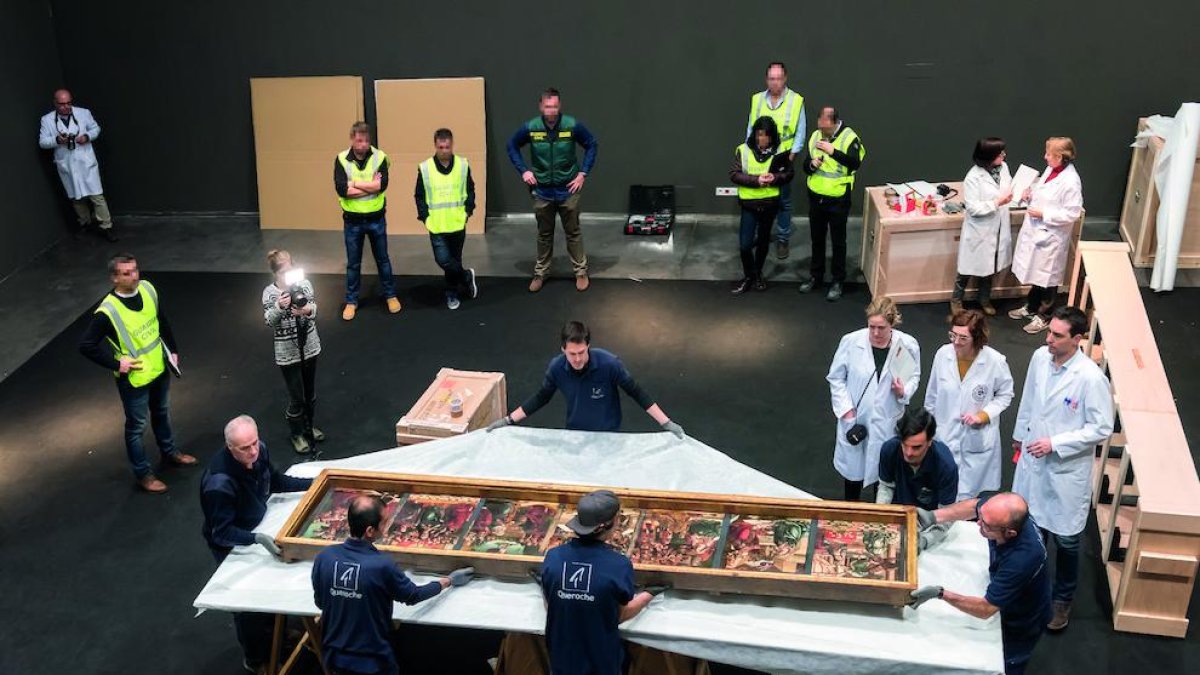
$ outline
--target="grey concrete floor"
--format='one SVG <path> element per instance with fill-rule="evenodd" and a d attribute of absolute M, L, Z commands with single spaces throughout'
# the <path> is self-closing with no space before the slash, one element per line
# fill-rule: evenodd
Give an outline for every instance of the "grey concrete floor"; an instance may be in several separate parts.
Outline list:
<path fill-rule="evenodd" d="M 106 272 L 106 260 L 118 251 L 135 253 L 145 277 L 152 278 L 155 271 L 200 271 L 260 273 L 268 281 L 264 254 L 272 248 L 285 248 L 310 273 L 341 274 L 344 270 L 344 245 L 339 231 L 261 230 L 255 215 L 126 217 L 116 220 L 121 241 L 112 245 L 93 235 L 65 238 L 0 283 L 0 315 L 11 318 L 0 326 L 0 342 L 8 347 L 0 356 L 1 381 L 96 302 L 110 287 Z M 683 216 L 670 236 L 626 236 L 621 231 L 623 217 L 599 214 L 582 218 L 591 275 L 600 278 L 630 279 L 631 283 L 652 279 L 731 280 L 741 276 L 736 247 L 736 219 L 727 215 Z M 534 224 L 530 214 L 488 218 L 485 234 L 468 237 L 464 253 L 465 262 L 476 269 L 486 293 L 486 277 L 530 276 L 534 254 Z M 389 249 L 395 275 L 440 275 L 424 235 L 389 236 Z M 806 218 L 796 218 L 791 257 L 785 261 L 776 260 L 773 250 L 766 269 L 768 280 L 792 283 L 806 275 L 809 255 Z M 848 241 L 851 281 L 860 281 L 861 218 L 851 218 Z M 1085 239 L 1116 240 L 1116 221 L 1094 218 L 1085 225 Z M 557 239 L 553 274 L 570 277 L 571 269 L 561 232 Z M 1181 270 L 1179 285 L 1200 285 L 1199 270 Z M 375 270 L 369 251 L 364 254 L 364 274 L 373 275 Z M 398 284 L 402 302 L 406 286 L 402 277 Z"/>

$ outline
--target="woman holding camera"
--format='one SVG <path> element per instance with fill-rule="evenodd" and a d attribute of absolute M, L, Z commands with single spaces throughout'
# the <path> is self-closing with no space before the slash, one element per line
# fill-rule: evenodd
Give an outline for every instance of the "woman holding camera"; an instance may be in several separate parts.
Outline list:
<path fill-rule="evenodd" d="M 321 347 L 315 322 L 317 305 L 312 284 L 303 278 L 289 282 L 287 277 L 292 268 L 292 258 L 286 250 L 271 250 L 266 257 L 275 281 L 265 287 L 261 296 L 265 323 L 274 330 L 274 351 L 276 364 L 281 368 L 288 393 L 289 402 L 285 413 L 295 453 L 306 454 L 312 451 L 316 442 L 324 440 L 325 435 L 313 425 L 316 363 Z"/>
<path fill-rule="evenodd" d="M 826 378 L 830 386 L 832 409 L 837 421 L 833 466 L 844 479 L 844 500 L 859 501 L 864 487 L 877 483 L 880 449 L 883 443 L 895 435 L 896 423 L 919 386 L 920 376 L 920 349 L 916 339 L 894 328 L 901 323 L 901 315 L 894 301 L 885 296 L 873 300 L 866 309 L 867 326 L 844 336 L 841 340 Z"/>

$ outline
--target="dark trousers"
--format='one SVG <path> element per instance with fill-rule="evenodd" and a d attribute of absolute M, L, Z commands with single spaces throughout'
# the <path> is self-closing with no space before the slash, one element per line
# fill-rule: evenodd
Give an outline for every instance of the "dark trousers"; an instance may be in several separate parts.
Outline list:
<path fill-rule="evenodd" d="M 566 237 L 567 250 L 572 262 L 574 273 L 577 277 L 587 275 L 587 257 L 584 248 L 580 222 L 579 193 L 574 193 L 563 202 L 548 201 L 534 196 L 533 203 L 538 230 L 537 237 L 537 256 L 534 268 L 534 276 L 544 277 L 549 274 L 552 260 L 555 231 L 555 216 L 561 217 L 563 230 Z"/>
<path fill-rule="evenodd" d="M 445 292 L 448 297 L 457 297 L 458 289 L 467 282 L 462 262 L 462 254 L 466 236 L 465 229 L 460 231 L 438 234 L 430 233 L 430 241 L 435 261 L 444 272 L 445 282 Z"/>
<path fill-rule="evenodd" d="M 1052 597 L 1054 601 L 1069 603 L 1073 601 L 1073 596 L 1078 584 L 1080 561 L 1080 549 L 1082 533 L 1070 536 L 1058 535 L 1041 528 L 1043 540 L 1048 545 L 1053 540 L 1055 551 L 1054 579 L 1052 587 Z"/>
<path fill-rule="evenodd" d="M 977 280 L 978 294 L 978 299 L 981 304 L 990 302 L 990 297 L 993 279 L 993 276 L 975 276 L 959 274 L 956 277 L 952 297 L 953 300 L 961 303 L 964 299 L 967 287 L 972 279 Z"/>
<path fill-rule="evenodd" d="M 275 616 L 271 614 L 248 612 L 234 612 L 233 615 L 236 637 L 242 648 L 245 661 L 252 666 L 264 665 L 269 660 L 274 628 Z M 210 550 L 219 566 L 229 554 L 229 550 L 215 548 L 210 546 Z"/>
<path fill-rule="evenodd" d="M 346 270 L 346 295 L 345 300 L 347 304 L 357 304 L 361 283 L 361 267 L 364 239 L 369 241 L 380 279 L 384 298 L 396 297 L 391 263 L 389 257 L 386 230 L 386 218 L 381 214 L 377 219 L 357 221 L 344 220 L 344 236 L 347 259 Z"/>
<path fill-rule="evenodd" d="M 819 282 L 823 280 L 825 269 L 825 256 L 827 232 L 831 240 L 832 252 L 832 264 L 831 269 L 832 281 L 840 283 L 846 280 L 847 223 L 851 207 L 849 194 L 843 197 L 835 198 L 818 195 L 809 190 L 810 208 L 809 212 L 811 248 L 810 274 L 815 281 Z"/>
<path fill-rule="evenodd" d="M 303 436 L 311 438 L 315 405 L 315 381 L 317 358 L 313 357 L 296 363 L 280 367 L 288 394 L 288 405 L 285 411 L 285 416 L 292 436 Z"/>
<path fill-rule="evenodd" d="M 742 208 L 739 233 L 739 250 L 744 278 L 760 279 L 769 248 L 771 229 L 778 211 L 778 204 L 759 210 Z"/>
<path fill-rule="evenodd" d="M 124 376 L 116 379 L 116 383 L 125 414 L 124 437 L 128 460 L 136 478 L 140 479 L 152 473 L 151 467 L 146 455 L 142 437 L 149 420 L 159 450 L 163 457 L 176 454 L 169 414 L 169 394 L 170 374 L 166 370 L 153 381 L 142 387 L 133 387 Z"/>
<path fill-rule="evenodd" d="M 1044 318 L 1048 318 L 1054 306 L 1058 291 L 1058 286 L 1042 287 L 1031 285 L 1029 291 L 1026 302 L 1026 307 L 1030 314 L 1039 314 Z"/>
<path fill-rule="evenodd" d="M 847 479 L 843 479 L 844 485 L 844 501 L 860 501 L 865 483 L 861 480 L 857 481 Z"/>
<path fill-rule="evenodd" d="M 1021 639 L 1013 639 L 1006 635 L 1002 635 L 1002 641 L 1003 655 L 1006 675 L 1024 675 L 1027 664 L 1041 635 L 1039 634 Z"/>

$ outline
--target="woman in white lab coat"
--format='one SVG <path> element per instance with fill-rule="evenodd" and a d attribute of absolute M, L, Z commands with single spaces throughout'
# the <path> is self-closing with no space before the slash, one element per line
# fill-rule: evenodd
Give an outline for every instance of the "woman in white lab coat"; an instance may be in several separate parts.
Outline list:
<path fill-rule="evenodd" d="M 988 331 L 984 314 L 973 310 L 958 310 L 951 318 L 950 343 L 941 347 L 933 358 L 924 405 L 937 421 L 938 439 L 948 445 L 958 467 L 959 482 L 957 500 L 976 497 L 980 492 L 1001 489 L 1001 455 L 1000 414 L 1010 406 L 1014 396 L 1012 376 L 1005 357 L 988 345 Z"/>
<path fill-rule="evenodd" d="M 847 334 L 841 339 L 828 373 L 833 413 L 837 421 L 834 455 L 834 466 L 844 480 L 846 501 L 861 500 L 862 488 L 878 482 L 880 445 L 895 435 L 896 423 L 920 384 L 920 348 L 914 338 L 894 328 L 902 321 L 898 308 L 889 297 L 879 297 L 866 307 L 867 327 Z M 867 437 L 856 445 L 847 439 L 847 433 L 858 423 L 867 429 Z"/>
<path fill-rule="evenodd" d="M 1011 230 L 1008 204 L 1011 200 L 1011 177 L 1006 161 L 1005 143 L 1001 138 L 990 137 L 977 141 L 973 155 L 974 165 L 964 179 L 963 195 L 965 211 L 958 252 L 956 280 L 951 302 L 951 314 L 961 311 L 966 290 L 972 278 L 977 281 L 979 302 L 983 312 L 991 317 L 997 313 L 990 300 L 993 277 L 1011 264 Z"/>
<path fill-rule="evenodd" d="M 1009 312 L 1008 317 L 1015 319 L 1030 319 L 1024 329 L 1027 333 L 1036 334 L 1047 328 L 1058 290 L 1064 276 L 1070 242 L 1074 225 L 1081 215 L 1083 202 L 1080 178 L 1073 165 L 1076 155 L 1073 140 L 1065 137 L 1052 137 L 1046 141 L 1045 159 L 1048 167 L 1022 199 L 1031 199 L 1019 234 L 1013 258 L 1013 271 L 1020 283 L 1031 285 L 1025 304 Z"/>

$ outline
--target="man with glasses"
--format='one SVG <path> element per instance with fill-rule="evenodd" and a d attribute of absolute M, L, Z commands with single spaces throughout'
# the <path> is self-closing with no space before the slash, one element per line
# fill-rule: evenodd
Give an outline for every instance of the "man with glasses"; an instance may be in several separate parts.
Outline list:
<path fill-rule="evenodd" d="M 1024 498 L 1015 493 L 985 493 L 979 497 L 970 499 L 933 511 L 918 508 L 918 518 L 923 529 L 960 520 L 976 520 L 982 535 L 988 540 L 990 582 L 983 597 L 964 595 L 936 586 L 925 586 L 913 592 L 910 607 L 916 608 L 928 600 L 941 599 L 963 612 L 980 619 L 988 619 L 999 611 L 1006 675 L 1024 674 L 1026 666 L 1051 614 L 1050 584 L 1046 568 L 1046 551 L 1036 523 Z"/>

